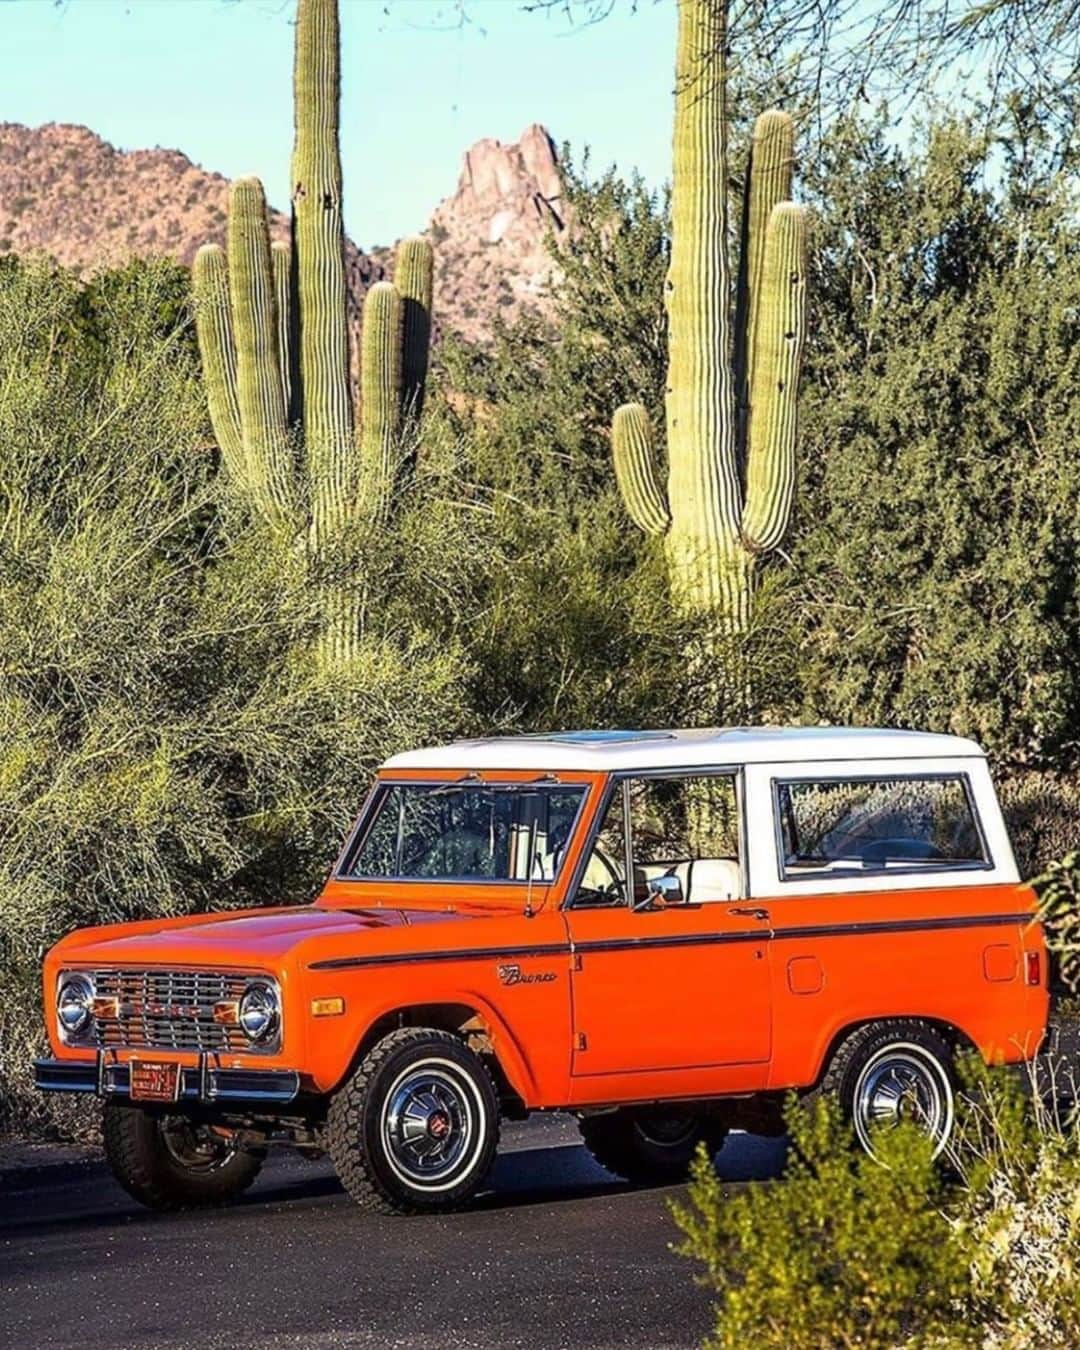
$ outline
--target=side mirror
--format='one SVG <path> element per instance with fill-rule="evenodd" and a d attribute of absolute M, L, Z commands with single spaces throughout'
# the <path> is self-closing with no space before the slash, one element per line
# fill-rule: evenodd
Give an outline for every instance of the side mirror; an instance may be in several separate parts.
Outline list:
<path fill-rule="evenodd" d="M 662 908 L 683 903 L 685 899 L 680 879 L 673 875 L 661 875 L 647 880 L 645 898 L 634 906 L 635 910 L 653 907 Z"/>

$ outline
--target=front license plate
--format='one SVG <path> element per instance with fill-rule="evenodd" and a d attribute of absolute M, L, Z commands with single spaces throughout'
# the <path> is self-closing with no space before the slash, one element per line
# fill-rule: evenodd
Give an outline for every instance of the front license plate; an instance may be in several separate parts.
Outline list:
<path fill-rule="evenodd" d="M 181 1066 L 175 1062 L 132 1060 L 129 1065 L 130 1083 L 130 1099 L 139 1101 L 176 1102 L 179 1096 Z"/>

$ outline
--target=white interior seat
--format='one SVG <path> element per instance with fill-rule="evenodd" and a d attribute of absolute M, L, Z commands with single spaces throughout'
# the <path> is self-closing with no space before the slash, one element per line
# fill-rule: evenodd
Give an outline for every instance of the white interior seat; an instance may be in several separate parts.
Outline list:
<path fill-rule="evenodd" d="M 703 903 L 726 902 L 742 898 L 741 871 L 737 860 L 733 858 L 699 858 L 688 863 L 688 881 L 684 881 L 684 892 L 691 903 Z"/>

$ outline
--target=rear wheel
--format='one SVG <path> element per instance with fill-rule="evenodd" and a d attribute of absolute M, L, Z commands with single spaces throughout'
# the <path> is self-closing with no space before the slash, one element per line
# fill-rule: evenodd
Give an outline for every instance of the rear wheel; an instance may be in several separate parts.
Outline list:
<path fill-rule="evenodd" d="M 711 1155 L 720 1148 L 727 1133 L 726 1127 L 697 1113 L 676 1108 L 650 1107 L 646 1108 L 621 1108 L 613 1112 L 581 1118 L 580 1127 L 586 1147 L 598 1163 L 608 1171 L 636 1183 L 674 1183 L 685 1179 L 700 1143 L 704 1143 Z"/>
<path fill-rule="evenodd" d="M 913 1123 L 932 1140 L 935 1158 L 947 1147 L 955 1123 L 956 1089 L 952 1046 L 933 1026 L 918 1020 L 890 1020 L 859 1027 L 839 1046 L 822 1083 L 820 1091 L 834 1095 L 851 1124 L 860 1147 L 873 1157 L 873 1136 L 879 1129 L 894 1128 L 902 1122 Z"/>
<path fill-rule="evenodd" d="M 263 1153 L 239 1150 L 227 1134 L 177 1115 L 160 1115 L 116 1100 L 106 1102 L 103 1113 L 103 1140 L 106 1159 L 117 1181 L 132 1197 L 150 1209 L 165 1211 L 223 1205 L 237 1197 L 254 1182 L 262 1165 Z"/>
<path fill-rule="evenodd" d="M 454 1035 L 434 1029 L 402 1027 L 376 1044 L 333 1100 L 328 1119 L 329 1150 L 340 1180 L 353 1199 L 366 1211 L 414 1213 L 458 1209 L 474 1195 L 493 1164 L 499 1136 L 499 1105 L 493 1081 L 483 1061 Z"/>

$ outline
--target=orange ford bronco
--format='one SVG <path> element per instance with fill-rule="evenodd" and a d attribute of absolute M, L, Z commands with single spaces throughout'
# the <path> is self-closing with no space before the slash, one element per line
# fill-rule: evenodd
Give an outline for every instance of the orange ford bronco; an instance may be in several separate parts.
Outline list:
<path fill-rule="evenodd" d="M 53 1057 L 35 1065 L 40 1089 L 98 1094 L 103 1101 L 105 1151 L 121 1185 L 156 1209 L 222 1202 L 251 1183 L 270 1142 L 327 1150 L 348 1192 L 366 1208 L 414 1212 L 460 1206 L 481 1186 L 495 1154 L 501 1119 L 554 1108 L 577 1114 L 587 1146 L 607 1169 L 631 1179 L 679 1177 L 700 1139 L 717 1148 L 728 1130 L 781 1131 L 780 1106 L 787 1091 L 826 1091 L 837 1096 L 865 1148 L 876 1125 L 912 1116 L 944 1147 L 954 1120 L 954 1055 L 972 1047 L 987 1061 L 1024 1062 L 1039 1051 L 1048 1022 L 1047 955 L 1031 889 L 1021 884 L 984 755 L 972 741 L 913 732 L 806 728 L 572 733 L 485 740 L 399 754 L 384 765 L 326 886 L 312 905 L 129 923 L 71 933 L 46 956 L 43 985 Z"/>

